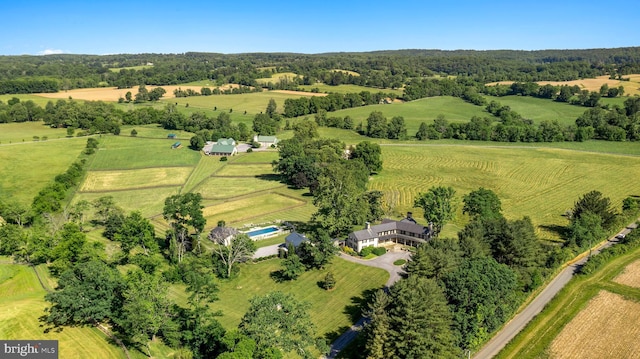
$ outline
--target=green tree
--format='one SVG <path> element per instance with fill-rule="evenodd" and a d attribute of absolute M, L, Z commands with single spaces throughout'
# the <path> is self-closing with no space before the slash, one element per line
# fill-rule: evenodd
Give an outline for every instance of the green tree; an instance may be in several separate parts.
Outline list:
<path fill-rule="evenodd" d="M 373 138 L 387 138 L 387 129 L 388 129 L 386 116 L 384 117 L 383 113 L 378 111 L 374 111 L 368 116 L 367 120 L 366 131 L 366 135 Z"/>
<path fill-rule="evenodd" d="M 390 327 L 387 338 L 386 358 L 455 358 L 459 357 L 458 349 L 454 346 L 454 338 L 450 328 L 452 320 L 443 291 L 434 280 L 416 276 L 412 276 L 398 282 L 392 287 L 390 296 L 392 304 L 388 311 L 390 320 Z"/>
<path fill-rule="evenodd" d="M 273 98 L 269 100 L 269 101 L 265 111 L 266 115 L 270 118 L 274 118 L 275 114 L 276 116 L 277 105 L 274 99 Z"/>
<path fill-rule="evenodd" d="M 425 122 L 421 122 L 421 123 L 418 130 L 416 134 L 416 138 L 421 141 L 424 140 L 428 139 L 428 126 Z"/>
<path fill-rule="evenodd" d="M 339 248 L 335 246 L 330 236 L 324 231 L 320 230 L 311 236 L 309 240 L 300 244 L 296 251 L 304 265 L 309 269 L 322 269 L 331 262 Z"/>
<path fill-rule="evenodd" d="M 300 302 L 291 295 L 276 291 L 262 296 L 256 296 L 250 300 L 250 307 L 241 320 L 239 327 L 240 332 L 254 340 L 259 348 L 276 348 L 285 353 L 294 352 L 304 357 L 310 356 L 309 349 L 315 345 L 315 329 L 308 313 L 309 303 Z"/>
<path fill-rule="evenodd" d="M 85 246 L 87 242 L 86 235 L 80 231 L 79 226 L 74 223 L 70 222 L 65 224 L 59 233 L 59 237 L 57 243 L 50 253 L 54 263 L 52 269 L 55 273 L 60 274 L 81 260 L 81 259 L 85 254 Z"/>
<path fill-rule="evenodd" d="M 490 334 L 504 324 L 512 316 L 519 303 L 517 277 L 515 272 L 505 265 L 497 263 L 493 258 L 484 257 L 464 261 L 457 270 L 449 273 L 442 279 L 445 288 L 445 294 L 453 313 L 454 331 L 459 335 L 458 346 L 462 348 L 477 348 L 487 340 Z"/>
<path fill-rule="evenodd" d="M 332 272 L 327 272 L 322 283 L 322 287 L 327 290 L 331 290 L 335 288 L 336 282 L 335 278 Z"/>
<path fill-rule="evenodd" d="M 366 358 L 371 359 L 385 359 L 389 357 L 386 355 L 387 351 L 385 347 L 387 343 L 387 339 L 390 328 L 390 319 L 387 311 L 391 304 L 391 299 L 384 290 L 380 289 L 374 293 L 371 300 L 367 305 L 367 309 L 363 312 L 363 316 L 370 320 L 363 329 L 365 337 L 365 344 Z"/>
<path fill-rule="evenodd" d="M 636 211 L 639 207 L 639 200 L 633 197 L 627 197 L 623 200 L 622 209 L 624 211 Z"/>
<path fill-rule="evenodd" d="M 198 151 L 202 150 L 205 145 L 206 140 L 205 139 L 202 134 L 198 134 L 193 136 L 190 138 L 190 147 L 194 150 Z"/>
<path fill-rule="evenodd" d="M 305 120 L 297 122 L 293 125 L 294 134 L 294 138 L 303 143 L 318 137 L 318 131 L 316 122 L 305 119 Z"/>
<path fill-rule="evenodd" d="M 92 202 L 93 206 L 95 209 L 95 213 L 98 218 L 98 223 L 105 224 L 110 215 L 116 212 L 123 212 L 115 203 L 115 199 L 111 196 L 102 196 Z"/>
<path fill-rule="evenodd" d="M 383 164 L 381 156 L 381 150 L 380 146 L 376 143 L 371 142 L 367 141 L 364 141 L 359 143 L 355 147 L 351 149 L 351 159 L 358 160 L 362 161 L 368 169 L 370 173 L 376 173 L 382 170 L 382 166 Z"/>
<path fill-rule="evenodd" d="M 230 239 L 228 243 L 219 243 L 213 246 L 213 256 L 222 263 L 225 269 L 223 276 L 227 278 L 231 277 L 235 265 L 239 263 L 244 262 L 251 258 L 257 248 L 253 240 L 247 234 L 237 234 Z"/>
<path fill-rule="evenodd" d="M 602 220 L 599 215 L 589 212 L 583 212 L 579 218 L 572 222 L 569 229 L 570 233 L 569 241 L 565 244 L 570 245 L 575 245 L 580 248 L 587 246 L 591 247 L 595 244 L 606 238 L 606 232 L 602 226 Z"/>
<path fill-rule="evenodd" d="M 497 218 L 501 216 L 501 202 L 497 195 L 492 191 L 481 187 L 477 190 L 471 192 L 463 197 L 463 213 L 467 213 L 471 218 Z"/>
<path fill-rule="evenodd" d="M 448 273 L 458 267 L 462 257 L 462 252 L 456 239 L 446 238 L 436 240 L 432 240 L 419 246 L 412 255 L 410 260 L 407 264 L 406 272 L 410 275 L 416 275 L 427 278 L 433 278 L 438 280 Z"/>
<path fill-rule="evenodd" d="M 300 258 L 294 251 L 290 251 L 287 257 L 281 263 L 282 268 L 279 272 L 279 276 L 286 280 L 294 280 L 298 278 L 305 270 L 305 266 L 300 259 Z"/>
<path fill-rule="evenodd" d="M 118 271 L 99 261 L 89 261 L 78 265 L 64 272 L 60 277 L 56 291 L 46 294 L 45 299 L 53 305 L 46 309 L 46 322 L 55 326 L 74 325 L 94 325 L 112 317 L 119 294 L 122 289 L 122 279 Z"/>
<path fill-rule="evenodd" d="M 392 139 L 398 139 L 402 140 L 407 138 L 407 131 L 404 119 L 401 115 L 393 117 L 388 125 L 387 134 L 387 138 Z"/>
<path fill-rule="evenodd" d="M 179 262 L 181 262 L 185 252 L 189 247 L 194 247 L 189 234 L 192 229 L 195 233 L 196 248 L 199 248 L 199 239 L 206 223 L 202 210 L 205 207 L 201 204 L 202 198 L 201 193 L 187 193 L 170 196 L 166 199 L 163 211 L 163 218 L 169 222 L 171 228 L 170 247 L 173 247 L 172 256 Z"/>
<path fill-rule="evenodd" d="M 137 246 L 140 246 L 143 250 L 145 255 L 149 255 L 149 253 L 155 253 L 158 249 L 158 245 L 155 239 L 155 230 L 152 224 L 137 211 L 133 211 L 130 215 L 126 217 L 121 225 L 117 230 L 114 236 L 114 240 L 120 242 L 121 248 L 125 255 L 128 256 L 131 250 Z"/>
<path fill-rule="evenodd" d="M 603 195 L 600 191 L 593 190 L 583 195 L 576 203 L 572 211 L 572 221 L 579 219 L 583 213 L 588 212 L 598 215 L 602 219 L 602 228 L 609 229 L 614 224 L 617 216 L 617 213 L 612 209 L 610 199 L 607 197 L 603 197 Z"/>
<path fill-rule="evenodd" d="M 454 218 L 455 210 L 453 199 L 454 201 L 455 190 L 451 187 L 446 187 L 440 186 L 431 188 L 426 192 L 418 194 L 414 201 L 414 207 L 421 207 L 424 211 L 424 217 L 427 222 L 433 224 L 434 234 L 437 236 L 448 221 Z"/>

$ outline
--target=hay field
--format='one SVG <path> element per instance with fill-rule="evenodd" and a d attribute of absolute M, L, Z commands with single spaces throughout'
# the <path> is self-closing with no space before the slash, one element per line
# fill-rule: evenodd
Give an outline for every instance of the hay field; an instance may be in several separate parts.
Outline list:
<path fill-rule="evenodd" d="M 565 85 L 572 86 L 576 85 L 583 89 L 591 91 L 598 91 L 603 84 L 607 84 L 609 88 L 623 86 L 625 89 L 625 95 L 631 95 L 640 94 L 640 74 L 623 75 L 623 78 L 629 78 L 629 81 L 622 81 L 609 79 L 609 75 L 605 75 L 594 78 L 581 79 L 569 81 L 538 81 L 537 83 L 542 86 L 548 84 L 556 86 L 561 86 Z M 498 82 L 487 83 L 486 86 L 492 86 L 498 84 L 510 85 L 514 81 L 502 81 Z"/>
<path fill-rule="evenodd" d="M 363 91 L 374 93 L 382 92 L 385 93 L 393 93 L 399 96 L 403 94 L 403 89 L 379 88 L 370 87 L 348 84 L 343 84 L 335 86 L 329 85 L 322 83 L 317 83 L 312 85 L 300 85 L 299 87 L 308 91 L 312 91 L 312 89 L 318 89 L 322 93 L 338 93 L 342 94 L 349 93 L 359 93 Z"/>
<path fill-rule="evenodd" d="M 551 344 L 549 351 L 550 358 L 559 359 L 570 358 L 593 359 L 606 358 L 635 358 L 640 357 L 640 343 L 637 339 L 640 334 L 640 309 L 640 303 L 624 299 L 622 296 L 605 291 L 600 291 L 597 296 L 591 299 L 583 310 L 569 322 Z"/>
<path fill-rule="evenodd" d="M 37 142 L 29 141 L 0 145 L 0 194 L 11 197 L 24 205 L 30 205 L 33 198 L 40 190 L 53 180 L 55 176 L 65 171 L 78 157 L 86 145 L 87 138 L 73 138 L 67 139 L 41 141 Z M 0 127 L 1 131 L 6 127 Z"/>
<path fill-rule="evenodd" d="M 216 177 L 218 176 L 208 178 L 199 185 L 195 187 L 192 191 L 201 194 L 204 199 L 222 199 L 240 196 L 259 191 L 284 187 L 285 185 L 277 181 L 272 181 L 249 177 L 242 178 L 228 177 Z"/>
<path fill-rule="evenodd" d="M 94 88 L 76 89 L 53 93 L 40 93 L 35 95 L 38 96 L 49 99 L 67 99 L 70 97 L 77 100 L 98 101 L 117 102 L 120 97 L 124 98 L 127 92 L 131 92 L 134 97 L 138 92 L 138 86 L 126 89 L 119 89 L 116 87 L 108 87 Z M 147 90 L 152 90 L 157 87 L 161 87 L 167 91 L 163 96 L 162 99 L 175 98 L 173 91 L 179 88 L 183 90 L 191 89 L 199 93 L 202 87 L 203 86 L 176 85 L 158 86 L 146 86 Z"/>
<path fill-rule="evenodd" d="M 257 195 L 229 201 L 208 206 L 203 209 L 203 214 L 207 220 L 208 226 L 213 227 L 218 221 L 223 220 L 228 224 L 248 223 L 253 222 L 253 219 L 258 218 L 264 215 L 282 211 L 287 211 L 305 204 L 303 200 L 283 195 L 276 192 L 271 193 L 261 193 Z"/>
<path fill-rule="evenodd" d="M 278 91 L 262 91 L 264 92 L 224 95 L 200 96 L 181 98 L 173 98 L 169 101 L 173 103 L 177 103 L 179 107 L 184 107 L 189 104 L 189 110 L 198 109 L 204 109 L 213 110 L 215 106 L 218 111 L 223 111 L 228 112 L 232 109 L 232 117 L 237 114 L 242 114 L 246 111 L 253 116 L 254 115 L 265 111 L 270 99 L 274 99 L 276 103 L 278 112 L 282 112 L 285 100 L 291 98 L 297 98 L 305 96 L 301 93 L 293 91 L 290 93 Z"/>
<path fill-rule="evenodd" d="M 565 126 L 575 124 L 575 120 L 587 110 L 585 107 L 572 105 L 549 100 L 526 96 L 511 96 L 497 97 L 485 96 L 488 102 L 492 101 L 496 101 L 505 106 L 509 106 L 515 111 L 524 117 L 538 123 L 544 120 L 558 120 L 559 123 Z"/>
<path fill-rule="evenodd" d="M 105 335 L 96 329 L 89 327 L 66 327 L 60 332 L 53 330 L 45 334 L 38 318 L 44 314 L 44 308 L 50 305 L 44 299 L 45 291 L 40 285 L 33 269 L 27 266 L 17 265 L 0 264 L 0 317 L 0 339 L 30 339 L 59 340 L 60 358 L 93 358 L 97 359 L 108 358 L 125 358 L 124 352 L 117 346 L 110 344 Z"/>
<path fill-rule="evenodd" d="M 33 101 L 33 102 L 41 107 L 45 107 L 48 102 L 53 100 L 32 94 L 4 94 L 0 96 L 0 102 L 7 103 L 10 99 L 15 98 L 21 99 L 19 101 L 25 102 L 29 100 Z"/>
<path fill-rule="evenodd" d="M 242 156 L 236 156 L 233 160 L 232 164 L 249 163 L 266 163 L 270 164 L 274 160 L 279 159 L 277 150 L 261 150 L 259 151 L 255 151 Z M 280 139 L 280 136 L 277 137 Z"/>
<path fill-rule="evenodd" d="M 33 142 L 33 136 L 37 136 L 41 139 L 46 136 L 48 141 L 59 139 L 66 138 L 66 129 L 62 128 L 52 128 L 39 121 L 34 122 L 14 123 L 4 123 L 0 124 L 0 145 L 19 142 Z"/>
<path fill-rule="evenodd" d="M 275 84 L 280 82 L 282 80 L 292 80 L 296 78 L 301 77 L 297 74 L 292 72 L 287 72 L 283 73 L 276 73 L 271 75 L 273 76 L 266 78 L 260 78 L 256 79 L 257 83 L 266 85 L 270 82 Z"/>
<path fill-rule="evenodd" d="M 178 186 L 184 184 L 192 171 L 192 167 L 158 167 L 156 168 L 151 168 L 128 170 L 104 171 L 92 171 L 88 172 L 84 181 L 79 190 L 83 192 L 99 192 L 141 188 L 150 187 L 173 186 Z"/>
<path fill-rule="evenodd" d="M 116 204 L 127 212 L 134 211 L 140 211 L 144 217 L 149 217 L 162 214 L 165 199 L 170 196 L 180 193 L 181 187 L 176 186 L 174 187 L 164 187 L 132 190 L 109 192 L 76 193 L 73 199 L 72 204 L 82 200 L 86 200 L 90 202 L 104 196 L 112 196 Z"/>
<path fill-rule="evenodd" d="M 630 264 L 625 267 L 622 273 L 621 273 L 612 280 L 615 282 L 624 285 L 636 288 L 640 288 L 640 259 Z"/>
<path fill-rule="evenodd" d="M 422 213 L 413 207 L 413 200 L 418 193 L 436 185 L 452 186 L 460 199 L 465 194 L 480 187 L 492 189 L 502 201 L 503 212 L 507 218 L 513 219 L 530 216 L 542 236 L 553 239 L 558 238 L 557 234 L 546 230 L 546 226 L 567 225 L 567 220 L 562 216 L 583 193 L 596 189 L 610 197 L 615 208 L 620 208 L 622 199 L 630 195 L 640 195 L 640 186 L 636 180 L 640 175 L 640 157 L 636 157 L 547 148 L 426 145 L 382 145 L 384 167 L 380 174 L 372 178 L 368 187 L 384 192 L 386 199 L 392 203 L 399 214 L 412 210 L 417 218 L 422 218 Z M 464 225 L 466 218 L 459 213 L 455 221 L 445 229 L 445 235 L 454 235 L 458 228 Z"/>

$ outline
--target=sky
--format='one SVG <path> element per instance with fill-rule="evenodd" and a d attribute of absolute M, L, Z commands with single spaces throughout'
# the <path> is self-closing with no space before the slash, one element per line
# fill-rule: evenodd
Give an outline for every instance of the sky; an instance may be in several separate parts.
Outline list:
<path fill-rule="evenodd" d="M 482 50 L 505 49 L 523 50 L 604 48 L 640 46 L 639 0 L 621 0 L 608 4 L 603 1 L 586 0 L 438 1 L 369 0 L 281 1 L 228 0 L 190 1 L 141 0 L 119 1 L 20 0 L 0 2 L 3 35 L 0 39 L 0 55 L 41 55 L 57 53 L 90 54 L 215 52 L 222 53 L 273 52 L 319 53 L 330 52 L 354 52 L 403 49 Z"/>

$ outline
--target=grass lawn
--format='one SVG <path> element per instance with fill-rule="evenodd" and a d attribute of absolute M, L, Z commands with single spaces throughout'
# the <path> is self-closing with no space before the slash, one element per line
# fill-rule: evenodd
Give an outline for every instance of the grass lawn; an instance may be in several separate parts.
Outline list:
<path fill-rule="evenodd" d="M 496 356 L 501 359 L 510 358 L 534 358 L 549 357 L 549 348 L 554 340 L 571 320 L 577 316 L 590 300 L 603 290 L 620 295 L 626 299 L 636 303 L 640 302 L 640 290 L 613 282 L 615 277 L 627 266 L 640 258 L 640 247 L 628 253 L 615 259 L 592 275 L 575 277 L 545 308 L 542 312 L 538 315 Z M 603 335 L 608 336 L 612 334 L 622 337 L 627 336 L 630 331 L 637 331 L 637 323 L 632 322 L 622 326 L 624 330 L 613 333 L 608 333 L 609 328 L 597 328 L 604 331 Z M 594 347 L 579 356 L 593 358 L 600 357 L 609 357 L 610 353 L 601 351 L 603 348 Z M 614 339 L 612 345 L 616 344 Z"/>
<path fill-rule="evenodd" d="M 623 198 L 633 195 L 640 195 L 637 179 L 640 175 L 640 157 L 605 154 L 558 149 L 467 146 L 399 146 L 382 146 L 384 169 L 370 181 L 369 188 L 384 191 L 386 200 L 392 204 L 399 216 L 413 210 L 415 218 L 422 218 L 422 212 L 412 207 L 415 196 L 433 186 L 452 186 L 456 191 L 459 202 L 464 194 L 482 187 L 493 190 L 500 199 L 505 217 L 512 219 L 530 216 L 543 237 L 557 238 L 557 234 L 549 229 L 567 224 L 567 220 L 562 215 L 585 193 L 591 190 L 598 190 L 611 199 L 613 207 L 619 209 Z M 457 217 L 442 235 L 453 236 L 468 220 L 462 215 L 460 202 Z"/>
<path fill-rule="evenodd" d="M 172 167 L 177 166 L 195 166 L 198 162 L 201 154 L 188 148 L 188 141 L 181 141 L 184 147 L 177 149 L 172 149 L 171 145 L 177 141 L 169 139 L 152 139 L 107 135 L 101 137 L 99 148 L 90 166 L 91 170 L 106 169 L 123 169 L 144 168 L 164 166 Z"/>
<path fill-rule="evenodd" d="M 5 197 L 11 197 L 24 205 L 29 205 L 32 201 L 33 197 L 57 175 L 67 170 L 70 164 L 77 160 L 82 150 L 86 145 L 87 138 L 73 138 L 68 140 L 51 140 L 35 142 L 31 141 L 4 145 L 0 145 L 0 172 L 2 176 L 0 183 L 0 192 Z M 4 127 L 0 124 L 0 134 Z"/>
<path fill-rule="evenodd" d="M 251 153 L 243 154 L 236 156 L 234 156 L 232 163 L 236 164 L 245 163 L 270 163 L 274 160 L 279 159 L 277 150 L 268 150 L 266 151 L 255 151 Z"/>
<path fill-rule="evenodd" d="M 272 165 L 269 163 L 241 163 L 237 165 L 231 163 L 216 172 L 215 176 L 225 177 L 232 176 L 255 176 L 265 174 L 274 174 Z"/>
<path fill-rule="evenodd" d="M 382 287 L 389 276 L 386 271 L 349 262 L 336 257 L 326 269 L 306 272 L 296 281 L 277 283 L 270 277 L 270 273 L 280 269 L 280 260 L 276 259 L 267 260 L 259 263 L 242 265 L 238 277 L 228 281 L 221 281 L 220 286 L 220 300 L 213 303 L 212 308 L 221 310 L 223 314 L 219 319 L 225 328 L 229 329 L 237 327 L 241 318 L 249 307 L 249 299 L 257 295 L 263 295 L 271 291 L 277 290 L 293 294 L 297 299 L 309 302 L 312 306 L 309 312 L 318 334 L 333 339 L 360 318 L 361 312 L 360 304 L 365 293 Z M 320 288 L 318 282 L 322 281 L 328 271 L 332 271 L 336 280 L 336 288 L 332 291 L 327 291 Z"/>
<path fill-rule="evenodd" d="M 87 327 L 66 327 L 58 333 L 55 329 L 46 334 L 38 318 L 44 314 L 44 309 L 50 304 L 44 300 L 45 291 L 40 285 L 33 269 L 27 266 L 0 264 L 0 324 L 0 339 L 28 339 L 59 340 L 60 358 L 125 358 L 124 352 L 118 346 L 110 344 L 104 334 L 95 328 Z"/>
<path fill-rule="evenodd" d="M 277 188 L 285 186 L 285 185 L 277 181 L 268 180 L 250 177 L 246 178 L 224 177 L 216 177 L 207 178 L 207 179 L 193 189 L 193 192 L 198 192 L 202 194 L 203 198 L 210 199 L 220 199 L 236 197 L 254 192 Z"/>
<path fill-rule="evenodd" d="M 547 99 L 543 99 L 527 96 L 511 96 L 497 97 L 485 96 L 488 102 L 492 101 L 496 101 L 505 106 L 510 106 L 512 110 L 518 113 L 525 118 L 533 120 L 536 123 L 546 120 L 556 120 L 564 126 L 575 124 L 575 120 L 589 108 L 580 106 L 576 106 L 565 103 L 558 102 Z"/>
<path fill-rule="evenodd" d="M 158 167 L 156 168 L 148 168 L 127 170 L 93 171 L 88 172 L 84 181 L 80 189 L 82 191 L 93 191 L 100 192 L 162 186 L 179 186 L 185 183 L 192 171 L 192 167 Z"/>
<path fill-rule="evenodd" d="M 201 155 L 200 159 L 195 169 L 194 169 L 184 185 L 183 190 L 185 192 L 194 191 L 199 192 L 193 188 L 201 185 L 204 181 L 221 168 L 227 163 L 220 161 L 218 157 L 213 157 Z"/>

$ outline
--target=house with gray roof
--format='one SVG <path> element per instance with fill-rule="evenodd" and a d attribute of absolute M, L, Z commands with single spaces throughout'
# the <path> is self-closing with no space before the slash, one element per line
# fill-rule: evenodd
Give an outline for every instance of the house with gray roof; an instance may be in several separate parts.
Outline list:
<path fill-rule="evenodd" d="M 267 136 L 255 135 L 253 141 L 256 142 L 260 143 L 261 147 L 263 148 L 267 148 L 273 145 L 273 146 L 277 146 L 278 140 L 276 136 Z"/>
<path fill-rule="evenodd" d="M 239 231 L 234 228 L 230 227 L 222 226 L 217 226 L 211 230 L 207 238 L 217 244 L 222 244 L 226 246 L 230 244 L 233 237 L 240 233 Z"/>
<path fill-rule="evenodd" d="M 296 248 L 304 242 L 309 240 L 305 235 L 294 231 L 294 232 L 290 233 L 285 239 L 285 245 L 288 249 L 289 245 L 291 245 L 295 248 Z"/>
<path fill-rule="evenodd" d="M 363 248 L 371 246 L 375 247 L 387 243 L 396 243 L 405 245 L 414 246 L 427 242 L 431 237 L 433 232 L 431 228 L 420 225 L 413 218 L 411 212 L 407 212 L 407 217 L 399 221 L 388 219 L 383 219 L 381 224 L 374 225 L 366 224 L 364 229 L 350 233 L 345 244 L 359 253 Z"/>
<path fill-rule="evenodd" d="M 210 155 L 231 156 L 237 154 L 236 141 L 232 138 L 226 139 L 222 138 L 215 142 L 208 141 L 204 147 L 203 150 L 206 155 Z"/>

